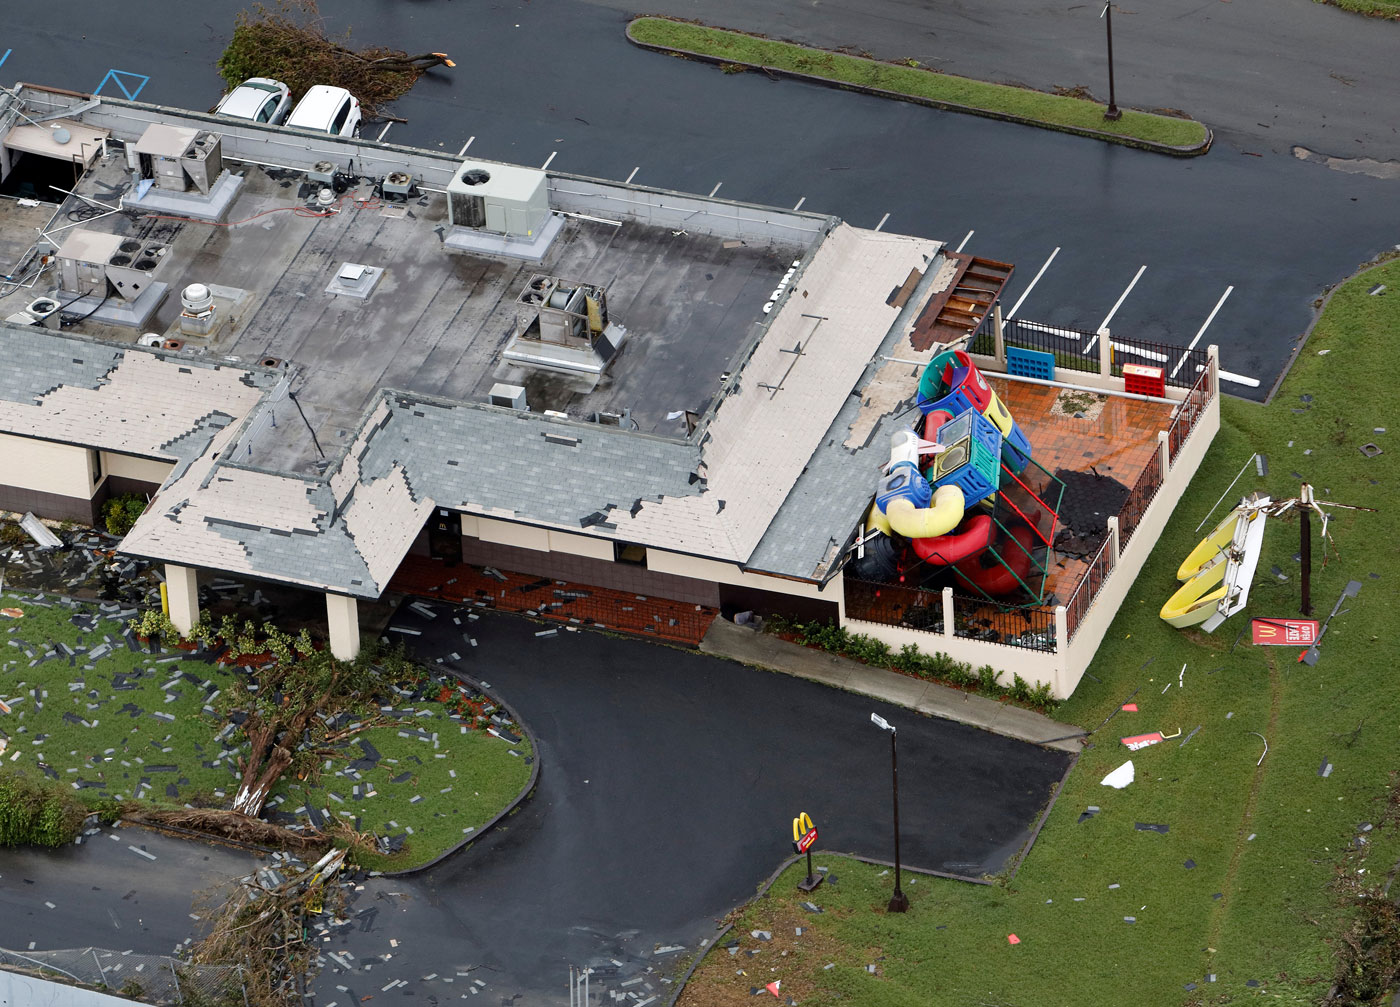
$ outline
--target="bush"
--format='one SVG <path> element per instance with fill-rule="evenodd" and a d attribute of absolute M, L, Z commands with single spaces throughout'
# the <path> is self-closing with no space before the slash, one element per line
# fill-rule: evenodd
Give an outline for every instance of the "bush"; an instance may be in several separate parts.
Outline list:
<path fill-rule="evenodd" d="M 147 505 L 146 497 L 136 494 L 123 494 L 109 499 L 103 504 L 102 513 L 105 526 L 110 534 L 120 537 L 124 537 L 144 511 Z"/>
<path fill-rule="evenodd" d="M 0 845 L 7 846 L 33 845 L 55 847 L 70 843 L 78 834 L 87 813 L 86 807 L 65 791 L 33 781 L 13 770 L 0 771 Z"/>

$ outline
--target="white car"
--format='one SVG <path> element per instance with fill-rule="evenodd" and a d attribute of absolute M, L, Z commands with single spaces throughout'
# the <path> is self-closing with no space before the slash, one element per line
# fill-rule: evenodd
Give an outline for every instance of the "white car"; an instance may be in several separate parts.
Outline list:
<path fill-rule="evenodd" d="M 223 97 L 214 110 L 215 114 L 223 115 L 259 123 L 274 125 L 281 123 L 291 106 L 290 90 L 287 85 L 274 79 L 255 77 L 247 80 Z"/>
<path fill-rule="evenodd" d="M 285 125 L 296 128 L 342 136 L 357 136 L 362 116 L 359 101 L 346 89 L 325 85 L 315 85 L 309 89 L 293 110 Z"/>

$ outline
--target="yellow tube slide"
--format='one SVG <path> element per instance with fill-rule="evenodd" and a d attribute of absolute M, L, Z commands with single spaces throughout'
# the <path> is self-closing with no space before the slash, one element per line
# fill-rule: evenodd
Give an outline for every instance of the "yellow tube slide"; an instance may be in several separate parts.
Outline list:
<path fill-rule="evenodd" d="M 890 526 L 900 535 L 910 539 L 930 538 L 947 534 L 955 528 L 962 519 L 965 511 L 965 498 L 961 488 L 950 484 L 936 488 L 930 508 L 915 508 L 912 502 L 906 499 L 891 500 L 887 505 L 885 515 Z"/>
<path fill-rule="evenodd" d="M 1226 595 L 1228 587 L 1224 582 L 1227 563 L 1219 562 L 1206 568 L 1188 581 L 1168 600 L 1159 613 L 1161 618 L 1174 628 L 1183 629 L 1205 622 L 1218 608 L 1219 603 Z"/>
<path fill-rule="evenodd" d="M 891 526 L 885 514 L 881 511 L 876 503 L 872 503 L 871 507 L 866 520 L 866 527 L 867 533 L 872 530 L 880 532 L 888 536 L 891 532 Z"/>
<path fill-rule="evenodd" d="M 1239 515 L 1237 511 L 1231 511 L 1206 538 L 1199 542 L 1182 563 L 1177 573 L 1178 580 L 1187 581 L 1196 576 L 1207 565 L 1224 559 L 1223 550 L 1231 544 Z"/>

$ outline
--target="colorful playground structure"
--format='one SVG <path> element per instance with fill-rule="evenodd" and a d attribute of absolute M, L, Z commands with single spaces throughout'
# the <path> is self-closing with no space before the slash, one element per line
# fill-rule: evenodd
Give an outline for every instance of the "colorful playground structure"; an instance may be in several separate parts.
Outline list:
<path fill-rule="evenodd" d="M 855 575 L 870 580 L 905 581 L 912 575 L 920 587 L 942 578 L 989 598 L 1025 592 L 1030 603 L 1041 604 L 1048 553 L 1053 540 L 1063 484 L 1033 461 L 1031 443 L 965 351 L 950 349 L 934 357 L 924 369 L 918 386 L 919 421 L 892 434 L 890 459 L 869 512 Z"/>

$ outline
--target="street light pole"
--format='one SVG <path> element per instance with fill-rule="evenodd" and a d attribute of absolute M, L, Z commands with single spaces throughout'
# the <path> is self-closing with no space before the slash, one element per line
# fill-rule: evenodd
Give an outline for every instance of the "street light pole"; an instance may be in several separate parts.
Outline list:
<path fill-rule="evenodd" d="M 1122 114 L 1116 104 L 1114 80 L 1112 39 L 1112 21 L 1111 17 L 1112 1 L 1108 0 L 1100 17 L 1106 20 L 1106 30 L 1109 88 L 1109 100 L 1107 108 L 1104 113 L 1104 119 L 1110 121 L 1116 121 L 1120 119 Z"/>
<path fill-rule="evenodd" d="M 907 912 L 909 905 L 907 897 L 902 890 L 901 875 L 899 813 L 898 796 L 896 730 L 894 726 L 877 714 L 871 713 L 871 720 L 877 727 L 890 732 L 891 744 L 893 800 L 894 842 L 895 857 L 894 861 L 895 871 L 894 890 L 887 908 L 889 912 L 896 913 Z"/>

